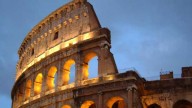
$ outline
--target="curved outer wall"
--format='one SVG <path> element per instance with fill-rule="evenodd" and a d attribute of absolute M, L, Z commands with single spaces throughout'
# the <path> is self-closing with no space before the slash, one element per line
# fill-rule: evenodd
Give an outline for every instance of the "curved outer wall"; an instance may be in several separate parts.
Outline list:
<path fill-rule="evenodd" d="M 65 5 L 53 12 L 33 28 L 28 34 L 21 45 L 18 52 L 19 58 L 16 69 L 16 76 L 15 83 L 13 87 L 11 95 L 12 99 L 12 108 L 152 108 L 156 107 L 169 108 L 178 108 L 174 106 L 181 106 L 180 102 L 184 102 L 188 105 L 191 104 L 190 100 L 192 100 L 192 78 L 190 77 L 175 79 L 168 79 L 153 81 L 147 81 L 139 76 L 135 70 L 131 70 L 124 73 L 118 73 L 113 55 L 110 51 L 111 45 L 111 40 L 110 31 L 106 28 L 102 28 L 94 11 L 92 5 L 85 0 L 73 0 L 73 1 Z M 89 72 L 89 62 L 94 57 L 98 57 L 98 68 L 97 77 L 93 78 L 89 78 L 91 72 Z M 75 69 L 74 76 L 71 76 L 72 72 L 70 69 L 75 64 Z M 75 80 L 71 81 L 72 77 Z"/>

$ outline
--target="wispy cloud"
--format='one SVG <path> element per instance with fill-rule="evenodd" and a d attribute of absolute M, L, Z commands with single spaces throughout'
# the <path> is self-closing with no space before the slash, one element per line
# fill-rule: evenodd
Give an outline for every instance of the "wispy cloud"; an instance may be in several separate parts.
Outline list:
<path fill-rule="evenodd" d="M 135 67 L 143 76 L 156 75 L 158 76 L 161 69 L 168 70 L 172 70 L 176 72 L 176 73 L 180 73 L 180 68 L 183 66 L 188 66 L 192 65 L 192 61 L 191 57 L 192 53 L 192 29 L 192 15 L 191 10 L 192 0 L 186 0 L 183 1 L 179 0 L 171 0 L 167 1 L 147 0 L 119 0 L 121 1 L 113 0 L 89 0 L 93 5 L 100 21 L 102 26 L 107 27 L 111 30 L 112 38 L 112 52 L 114 53 L 115 59 L 119 69 L 133 67 Z M 10 104 L 10 99 L 6 97 L 10 96 L 11 89 L 14 82 L 15 68 L 16 63 L 18 59 L 17 55 L 17 51 L 26 34 L 40 21 L 51 12 L 64 4 L 69 1 L 59 0 L 57 2 L 44 0 L 38 1 L 36 0 L 32 1 L 20 0 L 22 1 L 2 0 L 0 2 L 0 12 L 1 16 L 0 25 L 0 67 L 1 71 L 0 80 L 0 99 L 2 103 L 6 104 Z M 5 105 L 5 108 L 10 108 Z"/>

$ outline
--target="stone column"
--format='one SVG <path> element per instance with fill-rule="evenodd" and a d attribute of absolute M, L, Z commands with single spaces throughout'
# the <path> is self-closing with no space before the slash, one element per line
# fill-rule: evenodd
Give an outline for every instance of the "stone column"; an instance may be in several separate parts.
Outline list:
<path fill-rule="evenodd" d="M 26 86 L 26 80 L 23 84 L 23 88 L 22 92 L 23 90 L 22 94 L 23 92 L 22 98 L 22 102 L 25 102 L 26 90 L 27 89 Z"/>
<path fill-rule="evenodd" d="M 60 59 L 57 67 L 58 68 L 57 71 L 57 82 L 55 86 L 55 91 L 58 91 L 62 85 L 62 73 L 63 69 L 62 71 L 63 68 L 61 60 Z"/>
<path fill-rule="evenodd" d="M 128 98 L 127 102 L 128 100 L 127 105 L 128 103 L 128 108 L 133 108 L 133 100 L 134 102 L 133 97 L 133 88 L 132 87 L 128 87 L 127 89 L 128 93 Z"/>
<path fill-rule="evenodd" d="M 75 60 L 76 63 L 75 64 L 76 68 L 75 66 L 76 70 L 75 75 L 75 80 L 76 86 L 77 86 L 81 85 L 83 70 L 83 60 L 81 60 L 82 58 L 80 54 L 76 54 L 76 62 Z"/>
<path fill-rule="evenodd" d="M 25 86 L 26 84 L 25 83 L 21 85 L 21 96 L 22 98 L 21 103 L 22 105 L 25 100 Z"/>
<path fill-rule="evenodd" d="M 98 97 L 99 95 L 98 100 L 99 98 L 98 103 L 98 108 L 103 108 L 103 94 L 102 96 L 103 93 L 102 92 L 98 92 Z"/>
<path fill-rule="evenodd" d="M 43 73 L 42 71 L 43 78 L 42 81 L 43 79 L 42 83 L 41 87 L 42 85 L 42 87 L 40 95 L 42 96 L 46 94 L 45 93 L 47 89 L 46 83 L 47 79 L 47 74 L 45 73 L 47 73 L 45 68 Z"/>
<path fill-rule="evenodd" d="M 107 41 L 103 41 L 100 45 L 100 54 L 98 58 L 99 58 L 98 63 L 99 78 L 100 77 L 108 74 L 112 74 L 117 73 L 117 69 L 116 64 L 114 60 L 114 58 L 111 52 L 110 51 L 110 45 Z"/>
<path fill-rule="evenodd" d="M 34 85 L 35 77 L 36 77 L 33 73 L 32 77 L 31 82 L 32 80 L 31 88 L 30 99 L 31 101 L 31 99 L 34 95 Z"/>

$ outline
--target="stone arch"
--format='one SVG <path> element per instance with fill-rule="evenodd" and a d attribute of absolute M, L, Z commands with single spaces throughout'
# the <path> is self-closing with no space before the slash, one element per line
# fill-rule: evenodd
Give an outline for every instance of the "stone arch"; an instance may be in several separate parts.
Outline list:
<path fill-rule="evenodd" d="M 150 105 L 146 108 L 161 108 L 161 106 L 155 103 Z"/>
<path fill-rule="evenodd" d="M 49 69 L 47 76 L 47 82 L 46 80 L 47 88 L 49 90 L 56 88 L 55 87 L 55 83 L 56 77 L 57 67 L 53 66 Z"/>
<path fill-rule="evenodd" d="M 88 100 L 90 101 L 87 101 L 83 102 L 83 103 L 80 108 L 96 108 L 96 104 L 92 101 Z"/>
<path fill-rule="evenodd" d="M 186 100 L 182 99 L 184 100 L 178 100 L 173 106 L 173 108 L 192 108 L 192 103 L 190 101 Z"/>
<path fill-rule="evenodd" d="M 16 93 L 16 103 L 20 103 L 22 99 L 22 95 L 20 94 L 19 89 Z"/>
<path fill-rule="evenodd" d="M 36 95 L 40 94 L 42 89 L 43 75 L 44 74 L 40 73 L 36 76 L 34 83 L 34 95 Z"/>
<path fill-rule="evenodd" d="M 18 103 L 22 103 L 23 99 L 23 88 L 20 84 L 19 88 L 17 96 L 18 96 Z"/>
<path fill-rule="evenodd" d="M 63 68 L 62 77 L 63 85 L 69 84 L 70 78 L 70 72 L 71 74 L 70 69 L 73 64 L 75 64 L 75 61 L 72 59 L 67 60 L 64 64 Z"/>
<path fill-rule="evenodd" d="M 123 98 L 118 96 L 110 98 L 107 102 L 107 108 L 125 108 L 125 103 Z"/>
<path fill-rule="evenodd" d="M 94 58 L 94 57 L 98 57 L 98 56 L 95 52 L 91 52 L 87 54 L 86 54 L 83 61 L 83 66 L 82 71 L 83 69 L 82 76 L 82 80 L 87 80 L 89 76 L 89 64 L 88 64 L 90 60 Z"/>
<path fill-rule="evenodd" d="M 60 108 L 71 108 L 71 106 L 69 105 L 64 105 Z"/>
<path fill-rule="evenodd" d="M 31 80 L 27 80 L 25 90 L 25 100 L 26 100 L 30 97 L 31 93 L 32 81 Z"/>

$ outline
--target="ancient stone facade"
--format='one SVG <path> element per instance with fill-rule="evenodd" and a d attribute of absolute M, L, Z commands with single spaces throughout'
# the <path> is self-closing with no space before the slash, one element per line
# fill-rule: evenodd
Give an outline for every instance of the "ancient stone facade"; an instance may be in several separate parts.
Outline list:
<path fill-rule="evenodd" d="M 106 28 L 102 28 L 93 9 L 92 5 L 85 0 L 73 0 L 73 1 L 63 6 L 52 13 L 33 28 L 26 37 L 18 50 L 19 58 L 17 65 L 16 81 L 12 90 L 12 108 L 183 108 L 182 105 L 189 106 L 185 108 L 191 108 L 192 92 L 192 67 L 183 67 L 182 78 L 173 79 L 173 73 L 161 75 L 161 80 L 151 81 L 147 81 L 138 75 L 136 71 L 130 70 L 124 73 L 118 73 L 116 65 L 112 54 L 110 51 L 111 46 L 110 31 Z M 94 57 L 98 57 L 98 77 L 94 78 L 89 78 L 89 61 Z M 71 75 L 70 67 L 75 64 L 75 80 L 70 83 Z"/>

